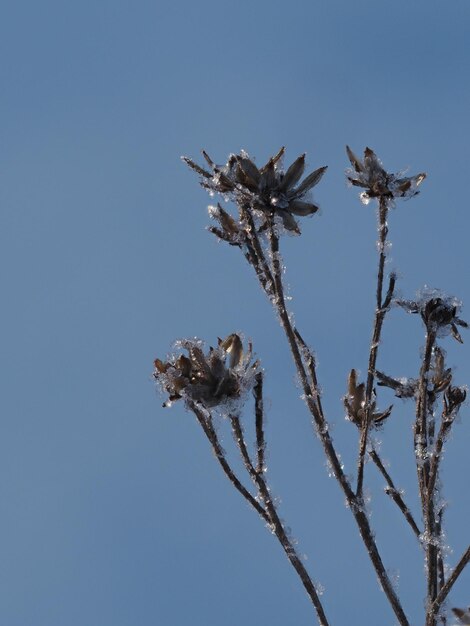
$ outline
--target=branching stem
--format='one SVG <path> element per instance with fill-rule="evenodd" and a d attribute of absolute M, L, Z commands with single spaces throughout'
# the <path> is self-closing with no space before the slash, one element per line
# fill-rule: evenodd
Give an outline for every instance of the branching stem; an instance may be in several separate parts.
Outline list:
<path fill-rule="evenodd" d="M 386 257 L 386 248 L 388 229 L 387 223 L 388 205 L 387 199 L 382 196 L 379 201 L 379 258 L 376 293 L 376 306 L 373 331 L 369 354 L 368 370 L 365 395 L 365 417 L 360 437 L 356 493 L 359 499 L 362 499 L 363 492 L 364 468 L 369 429 L 372 418 L 372 399 L 378 349 L 380 343 L 381 333 L 384 318 L 393 296 L 396 277 L 393 273 L 390 277 L 389 286 L 385 300 L 383 300 L 383 292 L 384 272 Z"/>
<path fill-rule="evenodd" d="M 432 620 L 437 614 L 442 604 L 460 575 L 466 566 L 470 561 L 470 546 L 469 546 L 457 564 L 447 581 L 441 589 L 433 603 L 428 611 L 428 616 L 426 626 L 432 626 Z"/>
<path fill-rule="evenodd" d="M 248 490 L 247 490 L 236 476 L 226 459 L 224 451 L 218 439 L 217 434 L 213 426 L 211 416 L 203 410 L 200 406 L 193 402 L 188 402 L 189 407 L 195 415 L 212 447 L 214 453 L 225 474 L 235 488 L 256 511 L 263 518 L 266 523 L 271 524 L 270 517 L 262 506 L 256 500 Z"/>
<path fill-rule="evenodd" d="M 288 558 L 301 580 L 315 608 L 320 626 L 330 626 L 328 621 L 318 594 L 313 583 L 292 542 L 289 538 L 282 522 L 277 512 L 276 506 L 272 498 L 263 473 L 256 470 L 248 452 L 241 423 L 238 416 L 231 416 L 230 419 L 235 440 L 239 449 L 246 469 L 258 491 L 259 495 L 263 502 L 270 519 L 270 524 L 276 536 Z"/>
<path fill-rule="evenodd" d="M 412 514 L 403 499 L 399 491 L 395 486 L 392 479 L 375 449 L 371 449 L 370 454 L 371 458 L 385 479 L 387 484 L 386 492 L 397 505 L 416 536 L 419 539 L 421 532 L 416 523 Z"/>
<path fill-rule="evenodd" d="M 362 501 L 357 498 L 344 472 L 329 433 L 328 423 L 324 415 L 320 399 L 319 387 L 310 383 L 309 378 L 316 381 L 316 373 L 314 360 L 309 359 L 306 370 L 300 348 L 305 348 L 299 341 L 288 314 L 285 302 L 279 253 L 279 240 L 271 221 L 268 232 L 270 243 L 273 269 L 273 273 L 276 295 L 275 306 L 288 341 L 297 371 L 305 396 L 307 406 L 312 414 L 321 443 L 333 473 L 341 487 L 357 524 L 361 536 L 385 594 L 401 626 L 409 626 L 409 623 L 381 559 L 368 518 L 363 509 Z"/>
<path fill-rule="evenodd" d="M 435 601 L 438 591 L 438 550 L 437 543 L 439 539 L 436 535 L 434 491 L 429 492 L 429 478 L 430 468 L 427 421 L 429 408 L 428 403 L 428 380 L 431 367 L 432 355 L 436 339 L 436 332 L 431 329 L 427 330 L 425 349 L 419 376 L 418 395 L 416 406 L 416 417 L 414 431 L 414 440 L 419 490 L 421 499 L 423 512 L 427 578 L 427 596 L 428 608 Z M 433 626 L 432 622 L 429 626 Z"/>

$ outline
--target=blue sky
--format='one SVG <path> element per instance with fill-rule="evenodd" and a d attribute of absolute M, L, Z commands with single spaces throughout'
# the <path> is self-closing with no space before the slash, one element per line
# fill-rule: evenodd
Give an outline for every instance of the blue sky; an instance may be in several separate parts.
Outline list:
<path fill-rule="evenodd" d="M 391 269 L 398 270 L 400 293 L 409 298 L 426 283 L 464 300 L 463 319 L 470 319 L 467 183 L 470 94 L 470 6 L 467 0 L 398 2 L 295 1 L 183 2 L 128 1 L 36 2 L 4 2 L 1 23 L 0 245 L 2 285 L 2 424 L 0 442 L 0 623 L 10 626 L 161 626 L 313 623 L 310 604 L 276 542 L 225 480 L 192 416 L 178 406 L 164 411 L 151 380 L 153 358 L 164 355 L 176 338 L 197 336 L 212 341 L 239 329 L 252 339 L 266 372 L 270 478 L 285 518 L 316 581 L 325 587 L 324 603 L 332 624 L 395 624 L 335 482 L 328 477 L 320 447 L 312 432 L 281 331 L 246 262 L 206 231 L 208 197 L 178 158 L 184 153 L 196 159 L 203 147 L 219 162 L 243 147 L 261 163 L 285 144 L 288 162 L 306 151 L 310 169 L 330 165 L 314 196 L 323 212 L 303 222 L 301 238 L 286 237 L 283 250 L 296 321 L 318 355 L 324 400 L 344 462 L 352 470 L 356 452 L 355 434 L 345 421 L 341 398 L 351 366 L 365 371 L 373 311 L 376 258 L 375 209 L 362 206 L 344 179 L 346 142 L 359 152 L 369 144 L 392 171 L 428 172 L 420 197 L 399 204 L 390 217 Z M 399 591 L 412 624 L 422 624 L 423 568 L 420 550 L 385 495 L 374 468 L 367 467 L 373 523 L 388 569 L 399 574 Z M 447 529 L 451 566 L 469 543 L 468 448 L 470 430 L 467 406 L 448 444 L 443 476 L 448 507 Z M 424 333 L 419 320 L 393 309 L 384 332 L 380 366 L 395 375 L 415 375 Z M 380 438 L 394 477 L 413 503 L 416 494 L 411 442 L 412 406 L 397 402 L 394 416 Z M 470 382 L 469 336 L 464 344 L 443 340 L 458 384 Z M 449 605 L 470 605 L 468 571 L 453 591 Z"/>

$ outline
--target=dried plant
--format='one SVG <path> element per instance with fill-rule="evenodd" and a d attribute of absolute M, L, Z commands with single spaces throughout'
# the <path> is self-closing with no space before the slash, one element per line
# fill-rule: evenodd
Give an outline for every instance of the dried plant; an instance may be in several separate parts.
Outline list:
<path fill-rule="evenodd" d="M 237 213 L 232 214 L 220 205 L 208 209 L 216 224 L 208 229 L 220 239 L 241 250 L 271 302 L 287 339 L 301 385 L 304 400 L 312 418 L 331 472 L 343 493 L 380 584 L 400 626 L 409 626 L 409 620 L 379 552 L 364 496 L 365 466 L 367 458 L 373 462 L 386 482 L 385 492 L 396 505 L 422 548 L 426 575 L 425 626 L 446 624 L 445 600 L 470 559 L 470 546 L 451 570 L 445 562 L 442 527 L 445 511 L 440 473 L 444 445 L 466 396 L 465 387 L 453 385 L 453 372 L 446 362 L 446 354 L 440 343 L 449 334 L 462 344 L 457 327 L 468 328 L 460 316 L 461 303 L 436 291 L 423 290 L 415 301 L 396 298 L 396 274 L 385 277 L 389 212 L 395 201 L 414 197 L 426 176 L 423 172 L 411 177 L 388 173 L 372 150 L 366 147 L 362 161 L 347 147 L 351 167 L 346 174 L 351 185 L 362 188 L 360 199 L 365 205 L 374 199 L 378 205 L 378 261 L 375 308 L 366 379 L 359 383 L 355 367 L 350 371 L 344 403 L 347 417 L 358 429 L 357 466 L 354 479 L 344 469 L 323 408 L 314 352 L 304 340 L 287 308 L 279 239 L 285 232 L 300 235 L 297 218 L 314 214 L 319 209 L 309 194 L 328 168 L 320 167 L 304 178 L 305 154 L 301 155 L 285 170 L 282 165 L 284 147 L 260 169 L 245 151 L 230 155 L 225 165 L 218 166 L 204 151 L 205 167 L 184 156 L 185 163 L 199 175 L 201 185 L 210 192 L 234 203 Z M 201 342 L 194 340 L 179 341 L 178 348 L 186 351 L 187 355 L 179 353 L 164 361 L 156 358 L 154 375 L 163 392 L 169 396 L 164 406 L 181 399 L 198 420 L 222 469 L 232 484 L 261 517 L 277 538 L 305 588 L 321 625 L 330 625 L 321 598 L 279 515 L 277 503 L 272 497 L 267 474 L 263 374 L 258 361 L 253 362 L 251 345 L 245 352 L 241 336 L 234 333 L 205 353 Z M 396 396 L 413 402 L 415 415 L 412 434 L 421 511 L 420 519 L 415 519 L 370 437 L 372 430 L 384 427 L 394 408 L 377 409 L 377 387 L 391 388 Z M 377 358 L 384 321 L 389 310 L 395 305 L 420 316 L 424 324 L 425 344 L 420 369 L 414 377 L 395 377 L 377 370 Z M 230 464 L 214 425 L 215 414 L 228 421 L 246 472 L 245 478 L 239 476 Z M 250 390 L 253 396 L 253 419 L 249 421 L 256 438 L 256 447 L 252 451 L 246 442 L 243 412 Z M 470 624 L 470 610 L 451 609 L 461 624 Z"/>

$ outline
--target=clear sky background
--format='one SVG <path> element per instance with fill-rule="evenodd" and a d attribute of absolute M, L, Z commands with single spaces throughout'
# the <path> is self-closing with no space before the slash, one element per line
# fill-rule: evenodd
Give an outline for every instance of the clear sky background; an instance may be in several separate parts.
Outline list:
<path fill-rule="evenodd" d="M 324 604 L 333 625 L 394 625 L 394 617 L 378 585 L 338 486 L 329 477 L 296 381 L 282 332 L 248 265 L 237 251 L 217 242 L 206 230 L 208 197 L 179 158 L 183 153 L 197 159 L 203 147 L 219 162 L 243 147 L 261 163 L 285 144 L 288 163 L 306 150 L 310 170 L 328 164 L 328 173 L 314 192 L 323 214 L 302 221 L 303 236 L 282 241 L 296 321 L 317 354 L 326 410 L 345 464 L 352 473 L 357 450 L 355 427 L 345 422 L 341 400 L 351 366 L 365 372 L 374 304 L 377 238 L 374 208 L 361 206 L 356 191 L 345 184 L 346 142 L 359 153 L 369 144 L 392 171 L 428 172 L 420 197 L 399 204 L 390 216 L 391 260 L 387 268 L 399 270 L 401 295 L 411 298 L 425 283 L 464 300 L 463 319 L 470 319 L 468 180 L 469 176 L 470 12 L 469 0 L 394 2 L 357 0 L 162 1 L 83 0 L 79 2 L 18 0 L 2 3 L 0 26 L 0 202 L 2 351 L 0 462 L 0 624 L 7 626 L 169 626 L 307 625 L 315 622 L 310 604 L 277 542 L 224 478 L 195 420 L 181 406 L 163 410 L 151 379 L 153 358 L 165 356 L 175 338 L 198 336 L 212 342 L 238 329 L 251 338 L 265 369 L 268 401 L 269 474 L 284 517 L 315 580 L 325 587 Z M 412 624 L 421 625 L 424 592 L 422 553 L 387 496 L 373 466 L 367 467 L 372 519 L 387 568 L 398 575 L 398 589 Z M 467 406 L 446 449 L 444 475 L 451 566 L 469 543 L 468 453 L 470 418 Z M 419 318 L 393 309 L 386 324 L 378 366 L 394 375 L 416 375 L 424 333 Z M 394 412 L 381 436 L 383 453 L 415 512 L 417 508 L 411 434 L 413 407 L 396 400 Z M 470 334 L 463 329 L 465 345 L 444 339 L 457 384 L 470 383 Z M 469 570 L 451 595 L 450 606 L 470 604 Z"/>

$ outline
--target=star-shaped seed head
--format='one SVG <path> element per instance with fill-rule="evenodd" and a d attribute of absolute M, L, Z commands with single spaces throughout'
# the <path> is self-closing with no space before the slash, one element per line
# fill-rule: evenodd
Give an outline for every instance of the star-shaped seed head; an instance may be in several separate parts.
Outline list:
<path fill-rule="evenodd" d="M 419 193 L 417 187 L 422 183 L 426 176 L 425 172 L 409 177 L 404 177 L 401 173 L 396 174 L 388 173 L 383 167 L 381 162 L 371 148 L 366 147 L 363 160 L 359 159 L 347 145 L 346 149 L 352 168 L 346 171 L 348 181 L 354 186 L 361 187 L 366 190 L 360 194 L 361 201 L 367 205 L 372 198 L 391 200 L 395 198 L 411 198 Z"/>
<path fill-rule="evenodd" d="M 296 234 L 301 234 L 295 217 L 313 215 L 320 208 L 308 198 L 311 190 L 321 179 L 328 167 L 320 167 L 301 180 L 305 169 L 305 154 L 300 155 L 285 171 L 282 165 L 282 158 L 285 151 L 284 146 L 259 169 L 254 162 L 245 151 L 230 155 L 225 166 L 216 165 L 204 150 L 203 155 L 209 167 L 205 169 L 187 157 L 182 157 L 184 162 L 201 176 L 201 185 L 209 191 L 231 197 L 240 206 L 247 207 L 261 213 L 266 218 L 279 217 L 285 229 Z"/>

